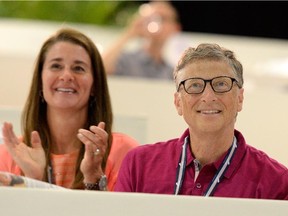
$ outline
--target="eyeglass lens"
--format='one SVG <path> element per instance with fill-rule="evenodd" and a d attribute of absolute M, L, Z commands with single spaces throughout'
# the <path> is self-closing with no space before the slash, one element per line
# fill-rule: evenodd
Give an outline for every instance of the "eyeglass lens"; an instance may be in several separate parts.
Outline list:
<path fill-rule="evenodd" d="M 190 94 L 195 94 L 202 93 L 204 90 L 206 86 L 207 82 L 210 83 L 211 86 L 214 91 L 218 93 L 222 93 L 230 91 L 232 87 L 233 83 L 233 79 L 229 77 L 216 77 L 210 80 L 206 80 L 199 78 L 194 78 L 188 79 L 183 83 L 185 91 Z"/>

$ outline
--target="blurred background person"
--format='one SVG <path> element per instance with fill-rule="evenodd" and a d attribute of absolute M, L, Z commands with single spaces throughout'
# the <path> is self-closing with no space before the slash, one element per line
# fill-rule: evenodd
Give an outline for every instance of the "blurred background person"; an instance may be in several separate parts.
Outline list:
<path fill-rule="evenodd" d="M 125 76 L 151 78 L 173 80 L 173 65 L 166 61 L 163 54 L 163 49 L 165 46 L 168 39 L 181 31 L 181 26 L 177 10 L 173 7 L 171 3 L 164 1 L 151 1 L 153 2 L 142 4 L 139 8 L 138 13 L 133 18 L 130 24 L 114 44 L 104 50 L 103 55 L 104 65 L 107 73 L 109 74 Z M 127 43 L 133 39 L 141 39 L 140 48 L 132 51 L 125 50 Z"/>

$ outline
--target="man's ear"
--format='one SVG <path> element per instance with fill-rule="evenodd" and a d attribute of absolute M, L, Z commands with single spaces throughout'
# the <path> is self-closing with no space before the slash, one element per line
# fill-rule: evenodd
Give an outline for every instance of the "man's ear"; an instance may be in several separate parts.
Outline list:
<path fill-rule="evenodd" d="M 240 112 L 242 110 L 244 99 L 244 88 L 242 88 L 239 90 L 238 101 L 238 110 L 236 111 Z"/>
<path fill-rule="evenodd" d="M 179 92 L 175 92 L 174 95 L 174 104 L 177 110 L 178 114 L 178 115 L 182 116 L 182 111 L 181 98 Z"/>

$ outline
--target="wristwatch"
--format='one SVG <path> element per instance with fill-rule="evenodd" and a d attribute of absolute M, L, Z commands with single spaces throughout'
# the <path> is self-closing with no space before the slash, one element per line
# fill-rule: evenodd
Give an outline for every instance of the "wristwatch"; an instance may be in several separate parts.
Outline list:
<path fill-rule="evenodd" d="M 85 190 L 94 190 L 107 191 L 107 179 L 106 175 L 101 175 L 101 176 L 98 182 L 94 183 L 84 183 L 85 187 Z"/>
<path fill-rule="evenodd" d="M 98 183 L 99 187 L 99 190 L 102 191 L 107 191 L 107 179 L 106 175 L 102 175 Z"/>

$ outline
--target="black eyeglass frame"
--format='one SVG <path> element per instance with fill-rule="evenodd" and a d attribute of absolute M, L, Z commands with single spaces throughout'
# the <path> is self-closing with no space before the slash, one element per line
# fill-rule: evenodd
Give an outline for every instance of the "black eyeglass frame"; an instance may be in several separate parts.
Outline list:
<path fill-rule="evenodd" d="M 240 89 L 241 87 L 237 79 L 227 76 L 217 76 L 219 77 L 215 77 L 211 79 L 206 80 L 202 78 L 197 77 L 189 78 L 186 79 L 180 82 L 177 89 L 177 91 L 178 93 L 181 86 L 182 84 L 184 89 L 187 94 L 199 94 L 203 93 L 206 87 L 206 86 L 208 82 L 215 93 L 225 93 L 231 91 L 231 90 L 233 87 L 233 83 L 235 82 Z M 204 81 L 204 86 L 202 91 L 197 93 L 190 93 L 186 90 L 185 86 L 185 82 L 188 80 L 192 80 L 193 79 L 199 79 Z M 212 82 L 213 80 L 219 78 L 223 78 L 221 77 L 226 78 L 232 79 L 230 80 L 232 81 L 231 88 L 228 90 L 219 92 L 217 90 L 216 92 L 212 84 Z"/>

